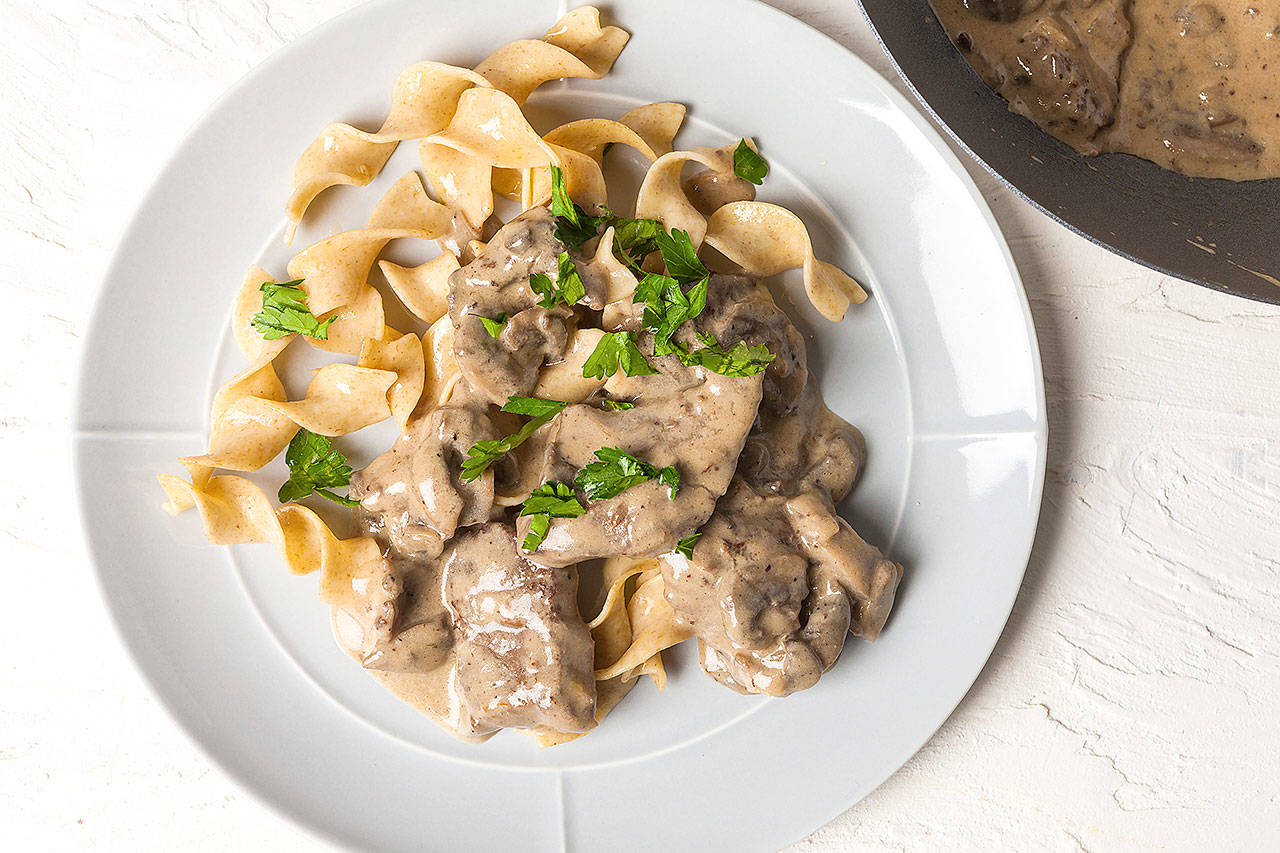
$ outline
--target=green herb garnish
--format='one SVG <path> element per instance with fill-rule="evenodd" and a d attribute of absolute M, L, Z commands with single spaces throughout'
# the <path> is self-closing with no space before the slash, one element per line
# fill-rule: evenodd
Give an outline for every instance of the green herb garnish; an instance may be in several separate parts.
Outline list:
<path fill-rule="evenodd" d="M 693 552 L 696 544 L 703 534 L 699 533 L 694 533 L 679 540 L 677 545 L 675 551 L 689 559 L 692 559 Z"/>
<path fill-rule="evenodd" d="M 568 406 L 567 402 L 534 397 L 509 396 L 507 403 L 501 407 L 502 411 L 533 417 L 548 417 L 553 416 Z"/>
<path fill-rule="evenodd" d="M 464 482 L 470 482 L 478 478 L 490 467 L 505 455 L 523 443 L 538 429 L 545 425 L 560 411 L 569 404 L 563 402 L 536 398 L 511 396 L 501 409 L 518 414 L 532 415 L 532 419 L 524 424 L 520 430 L 503 438 L 477 441 L 468 451 L 468 457 L 462 461 L 461 478 Z"/>
<path fill-rule="evenodd" d="M 286 451 L 285 460 L 290 472 L 289 480 L 282 485 L 277 495 L 281 502 L 298 501 L 314 493 L 348 507 L 359 506 L 359 501 L 336 494 L 329 489 L 348 486 L 352 472 L 344 454 L 334 449 L 329 438 L 300 429 L 291 440 Z"/>
<path fill-rule="evenodd" d="M 672 337 L 682 324 L 699 316 L 706 307 L 708 280 L 704 277 L 686 292 L 675 278 L 650 273 L 637 284 L 632 302 L 644 304 L 642 324 L 654 334 L 653 356 L 664 356 L 677 351 L 678 345 L 672 343 Z"/>
<path fill-rule="evenodd" d="M 558 257 L 557 280 L 553 283 L 550 277 L 542 273 L 531 273 L 529 281 L 530 289 L 540 297 L 536 304 L 551 310 L 558 302 L 571 307 L 581 300 L 586 294 L 585 287 L 576 266 L 567 252 L 561 252 Z"/>
<path fill-rule="evenodd" d="M 601 401 L 606 409 L 613 411 L 621 411 L 634 409 L 636 405 L 634 402 L 613 400 L 609 399 L 605 399 Z"/>
<path fill-rule="evenodd" d="M 657 250 L 656 236 L 665 231 L 663 224 L 657 219 L 615 218 L 606 224 L 614 226 L 614 254 L 625 264 L 638 272 L 645 257 Z"/>
<path fill-rule="evenodd" d="M 327 340 L 328 328 L 336 318 L 331 317 L 323 321 L 318 320 L 307 307 L 307 294 L 298 286 L 304 281 L 300 279 L 282 283 L 266 282 L 259 287 L 263 294 L 263 308 L 251 319 L 251 325 L 262 334 L 266 340 L 276 340 L 292 334 L 302 334 L 317 340 Z"/>
<path fill-rule="evenodd" d="M 596 236 L 601 225 L 613 216 L 608 210 L 603 216 L 591 216 L 570 199 L 565 185 L 563 171 L 555 165 L 550 165 L 552 183 L 551 212 L 556 217 L 555 236 L 568 249 L 575 249 Z"/>
<path fill-rule="evenodd" d="M 519 516 L 530 516 L 529 531 L 522 543 L 522 548 L 527 551 L 537 551 L 549 531 L 551 518 L 574 518 L 585 514 L 586 509 L 577 498 L 572 487 L 557 481 L 551 481 L 538 486 L 523 503 Z"/>
<path fill-rule="evenodd" d="M 739 341 L 726 351 L 714 337 L 699 332 L 697 337 L 705 346 L 691 351 L 680 349 L 677 353 L 684 364 L 690 366 L 700 366 L 714 373 L 727 376 L 751 376 L 763 372 L 776 357 L 764 344 L 749 346 L 743 341 Z"/>
<path fill-rule="evenodd" d="M 597 461 L 590 463 L 577 472 L 574 482 L 592 500 L 601 500 L 615 497 L 630 487 L 649 480 L 657 479 L 669 488 L 669 497 L 674 498 L 679 489 L 679 474 L 674 465 L 659 469 L 616 447 L 606 447 L 595 451 Z"/>
<path fill-rule="evenodd" d="M 657 233 L 654 238 L 666 264 L 668 275 L 683 283 L 690 283 L 709 276 L 709 272 L 699 259 L 690 237 L 686 231 L 675 229 L 669 233 L 663 232 Z"/>
<path fill-rule="evenodd" d="M 736 176 L 756 185 L 760 185 L 769 172 L 769 167 L 763 158 L 742 139 L 733 153 L 734 171 Z"/>
<path fill-rule="evenodd" d="M 501 312 L 495 318 L 490 318 L 473 312 L 471 315 L 477 317 L 482 323 L 487 333 L 496 340 L 499 337 L 505 325 L 508 316 L 506 312 Z"/>
<path fill-rule="evenodd" d="M 590 378 L 603 378 L 614 375 L 620 367 L 627 376 L 653 375 L 658 372 L 645 358 L 639 349 L 634 332 L 625 331 L 605 334 L 598 343 L 583 365 L 582 376 Z"/>

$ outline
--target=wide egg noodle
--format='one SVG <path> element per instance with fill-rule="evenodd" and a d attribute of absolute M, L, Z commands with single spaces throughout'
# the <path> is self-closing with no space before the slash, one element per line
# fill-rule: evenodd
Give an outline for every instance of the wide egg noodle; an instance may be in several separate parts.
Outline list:
<path fill-rule="evenodd" d="M 621 116 L 618 121 L 634 131 L 658 157 L 672 152 L 674 139 L 682 126 L 686 113 L 686 107 L 682 104 L 671 102 L 657 102 L 632 109 Z"/>
<path fill-rule="evenodd" d="M 390 112 L 381 129 L 374 134 L 343 124 L 330 125 L 302 154 L 294 168 L 294 189 L 285 210 L 292 223 L 288 240 L 310 204 L 323 190 L 336 185 L 366 186 L 379 174 L 400 141 L 429 135 L 446 126 L 463 91 L 474 86 L 489 87 L 489 82 L 475 71 L 435 62 L 423 62 L 410 67 L 400 74 L 395 84 Z"/>
<path fill-rule="evenodd" d="M 454 355 L 454 330 L 450 317 L 446 314 L 432 324 L 422 339 L 425 366 L 424 385 L 418 410 L 414 416 L 422 417 L 447 402 L 461 378 L 461 372 Z"/>
<path fill-rule="evenodd" d="M 238 290 L 233 304 L 232 321 L 232 331 L 238 347 L 247 360 L 253 363 L 264 363 L 273 359 L 288 346 L 295 336 L 291 334 L 274 340 L 267 340 L 252 324 L 253 318 L 262 311 L 264 295 L 260 287 L 267 283 L 277 283 L 276 279 L 259 266 L 254 265 L 249 268 Z"/>
<path fill-rule="evenodd" d="M 869 297 L 857 282 L 837 267 L 815 258 L 806 226 L 794 213 L 777 205 L 752 201 L 738 201 L 726 205 L 713 212 L 707 224 L 706 243 L 753 276 L 767 277 L 789 269 L 803 268 L 805 290 L 812 304 L 826 319 L 840 321 L 851 302 L 859 305 Z"/>
<path fill-rule="evenodd" d="M 204 486 L 215 467 L 239 471 L 250 471 L 259 469 L 280 453 L 297 430 L 296 425 L 286 416 L 270 406 L 271 402 L 284 402 L 287 394 L 271 363 L 268 361 L 252 366 L 223 385 L 214 397 L 210 417 L 210 434 L 206 454 L 180 459 L 188 469 L 196 486 Z"/>
<path fill-rule="evenodd" d="M 392 416 L 387 394 L 400 378 L 394 372 L 338 363 L 318 368 L 303 400 L 289 402 L 271 363 L 254 366 L 226 383 L 219 391 L 212 406 L 209 448 L 205 454 L 181 458 L 198 486 L 207 480 L 213 468 L 241 471 L 258 470 L 280 454 L 300 427 L 309 431 L 330 436 L 344 435 Z"/>
<path fill-rule="evenodd" d="M 658 219 L 668 230 L 682 230 L 688 233 L 695 248 L 702 244 L 707 228 L 707 219 L 688 198 L 682 186 L 682 173 L 685 165 L 692 162 L 714 171 L 732 170 L 732 145 L 717 149 L 700 148 L 670 152 L 658 158 L 648 170 L 637 194 L 636 217 Z"/>
<path fill-rule="evenodd" d="M 385 339 L 368 338 L 363 342 L 358 363 L 359 367 L 390 372 L 396 376 L 387 392 L 387 399 L 391 415 L 397 422 L 402 432 L 406 430 L 410 419 L 422 396 L 426 377 L 425 355 L 422 342 L 416 334 L 406 334 L 402 336 L 389 336 Z"/>
<path fill-rule="evenodd" d="M 544 366 L 539 373 L 533 396 L 573 403 L 585 400 L 605 385 L 605 379 L 583 376 L 583 366 L 605 334 L 602 330 L 591 328 L 576 329 L 571 335 L 568 350 L 561 361 Z"/>
<path fill-rule="evenodd" d="M 238 346 L 249 361 L 260 364 L 273 360 L 296 338 L 301 337 L 311 346 L 325 351 L 358 355 L 365 338 L 381 336 L 385 324 L 382 297 L 373 287 L 366 287 L 359 291 L 351 302 L 319 316 L 321 320 L 332 318 L 334 322 L 327 326 L 324 340 L 296 334 L 290 334 L 275 340 L 268 340 L 252 324 L 253 319 L 262 309 L 263 302 L 262 283 L 277 283 L 276 279 L 259 267 L 250 267 L 235 297 L 232 318 L 232 330 Z"/>
<path fill-rule="evenodd" d="M 457 257 L 448 251 L 416 267 L 404 267 L 385 260 L 379 261 L 379 267 L 393 292 L 403 305 L 418 319 L 428 324 L 434 323 L 448 312 L 449 275 L 461 267 Z"/>
<path fill-rule="evenodd" d="M 476 67 L 476 71 L 519 104 L 523 104 L 537 87 L 552 80 L 574 77 L 578 78 L 599 79 L 606 75 L 630 37 L 626 31 L 613 26 L 601 27 L 599 10 L 591 6 L 584 6 L 569 12 L 552 26 L 542 40 L 521 40 L 499 47 Z"/>
<path fill-rule="evenodd" d="M 687 628 L 679 624 L 674 611 L 666 600 L 663 592 L 664 586 L 661 573 L 648 576 L 639 586 L 627 602 L 627 610 L 633 634 L 631 643 L 624 654 L 607 667 L 596 671 L 596 680 L 605 680 L 616 677 L 626 677 L 645 664 L 656 654 L 689 638 L 692 634 Z"/>
<path fill-rule="evenodd" d="M 427 197 L 417 173 L 409 173 L 398 181 L 381 199 L 371 215 L 369 227 L 339 233 L 324 239 L 298 253 L 287 266 L 291 277 L 302 280 L 301 288 L 308 294 L 308 307 L 318 316 L 350 303 L 365 293 L 370 270 L 378 256 L 390 241 L 401 238 L 436 239 L 452 232 L 452 216 L 448 209 Z"/>
<path fill-rule="evenodd" d="M 534 130 L 516 102 L 508 94 L 496 89 L 475 89 L 465 92 L 459 100 L 457 110 L 446 129 L 427 137 L 427 141 L 460 151 L 494 167 L 519 169 L 540 166 L 556 160 L 555 152 Z"/>
<path fill-rule="evenodd" d="M 479 158 L 429 139 L 419 141 L 419 157 L 423 171 L 437 198 L 451 208 L 461 213 L 473 229 L 479 230 L 494 211 L 492 182 L 494 171 L 492 165 Z"/>
<path fill-rule="evenodd" d="M 320 598 L 329 604 L 340 599 L 354 577 L 371 575 L 369 567 L 382 561 L 381 548 L 373 539 L 362 537 L 339 541 L 312 510 L 296 504 L 288 504 L 277 509 L 258 487 L 243 478 L 229 475 L 213 477 L 199 487 L 173 475 L 161 474 L 158 479 L 168 498 L 165 510 L 175 515 L 194 507 L 199 511 L 206 538 L 214 544 L 229 545 L 267 542 L 275 547 L 292 573 L 302 575 L 320 570 Z"/>
<path fill-rule="evenodd" d="M 340 363 L 335 363 L 318 368 L 303 400 L 288 402 L 266 401 L 267 407 L 283 415 L 310 432 L 328 436 L 345 435 L 392 417 L 387 394 L 398 379 L 395 372 Z"/>

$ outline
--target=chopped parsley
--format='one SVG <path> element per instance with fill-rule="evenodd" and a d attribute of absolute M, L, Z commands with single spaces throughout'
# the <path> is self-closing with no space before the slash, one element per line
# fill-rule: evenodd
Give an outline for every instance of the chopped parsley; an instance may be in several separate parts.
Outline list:
<path fill-rule="evenodd" d="M 575 249 L 596 236 L 601 225 L 612 217 L 611 211 L 602 216 L 591 216 L 569 198 L 564 179 L 563 171 L 555 165 L 550 166 L 552 183 L 551 210 L 556 219 L 555 236 L 568 249 Z"/>
<path fill-rule="evenodd" d="M 703 534 L 699 533 L 694 533 L 679 540 L 677 545 L 675 551 L 689 559 L 692 559 L 693 552 L 696 544 Z"/>
<path fill-rule="evenodd" d="M 569 404 L 566 402 L 534 397 L 509 396 L 508 401 L 500 408 L 506 412 L 533 417 L 548 417 L 553 416 L 563 410 Z"/>
<path fill-rule="evenodd" d="M 505 455 L 523 443 L 538 429 L 545 425 L 568 404 L 563 402 L 536 398 L 511 396 L 502 408 L 506 411 L 521 414 L 532 415 L 532 419 L 524 424 L 520 430 L 503 438 L 477 441 L 468 451 L 468 457 L 462 461 L 461 478 L 465 483 L 473 481 Z"/>
<path fill-rule="evenodd" d="M 758 185 L 762 184 L 769 171 L 769 167 L 763 158 L 742 139 L 733 153 L 734 171 L 736 176 L 753 184 Z"/>
<path fill-rule="evenodd" d="M 642 323 L 654 336 L 653 351 L 654 357 L 668 355 L 678 350 L 679 344 L 672 344 L 672 337 L 682 324 L 699 316 L 706 307 L 708 279 L 702 278 L 686 293 L 677 280 L 671 277 L 651 273 L 646 275 L 637 285 L 632 302 L 644 304 Z"/>
<path fill-rule="evenodd" d="M 771 364 L 775 357 L 764 344 L 749 346 L 743 341 L 738 341 L 727 352 L 714 337 L 699 332 L 697 336 L 704 346 L 691 351 L 681 350 L 677 353 L 683 363 L 689 366 L 700 366 L 714 373 L 726 376 L 751 376 L 761 373 Z"/>
<path fill-rule="evenodd" d="M 523 503 L 519 516 L 530 516 L 529 530 L 522 543 L 522 548 L 527 551 L 537 551 L 549 531 L 551 518 L 574 518 L 585 514 L 586 509 L 577 498 L 573 488 L 561 482 L 551 481 L 538 486 Z"/>
<path fill-rule="evenodd" d="M 582 489 L 590 500 L 601 500 L 615 497 L 634 485 L 654 479 L 669 487 L 669 497 L 673 499 L 678 491 L 680 479 L 677 469 L 672 465 L 659 469 L 616 447 L 605 447 L 595 451 L 596 461 L 580 469 L 575 476 L 575 485 Z"/>
<path fill-rule="evenodd" d="M 634 402 L 613 400 L 609 399 L 605 399 L 600 401 L 606 409 L 613 411 L 621 411 L 634 409 L 636 405 Z"/>
<path fill-rule="evenodd" d="M 550 277 L 542 273 L 534 273 L 530 275 L 529 283 L 531 290 L 540 297 L 536 303 L 549 310 L 559 303 L 572 307 L 586 295 L 585 287 L 575 265 L 567 252 L 561 252 L 558 257 L 558 265 L 557 280 L 553 283 Z"/>
<path fill-rule="evenodd" d="M 607 224 L 614 226 L 614 254 L 626 265 L 638 272 L 645 257 L 657 250 L 657 235 L 664 232 L 663 224 L 659 220 L 653 219 L 615 218 Z"/>
<path fill-rule="evenodd" d="M 266 340 L 276 340 L 292 334 L 302 334 L 317 340 L 327 340 L 329 326 L 335 321 L 334 316 L 320 322 L 307 307 L 307 295 L 299 286 L 303 280 L 299 279 L 286 282 L 264 282 L 260 288 L 263 294 L 263 307 L 251 320 L 251 326 L 261 333 Z"/>
<path fill-rule="evenodd" d="M 690 237 L 686 231 L 675 229 L 669 233 L 662 231 L 656 234 L 654 239 L 667 267 L 668 275 L 683 283 L 690 283 L 709 276 L 709 272 L 699 259 Z"/>
<path fill-rule="evenodd" d="M 505 325 L 508 316 L 506 312 L 501 312 L 495 318 L 490 318 L 473 312 L 471 315 L 479 318 L 488 334 L 495 339 L 499 337 Z"/>
<path fill-rule="evenodd" d="M 334 449 L 329 438 L 300 429 L 291 440 L 286 451 L 285 460 L 291 476 L 279 489 L 278 498 L 282 502 L 298 501 L 314 493 L 345 506 L 354 507 L 360 503 L 356 500 L 336 494 L 330 489 L 349 486 L 352 471 L 344 454 Z"/>
<path fill-rule="evenodd" d="M 602 378 L 613 376 L 620 367 L 627 376 L 653 375 L 658 372 L 644 357 L 636 342 L 636 333 L 628 331 L 605 333 L 583 365 L 582 376 L 590 378 Z"/>

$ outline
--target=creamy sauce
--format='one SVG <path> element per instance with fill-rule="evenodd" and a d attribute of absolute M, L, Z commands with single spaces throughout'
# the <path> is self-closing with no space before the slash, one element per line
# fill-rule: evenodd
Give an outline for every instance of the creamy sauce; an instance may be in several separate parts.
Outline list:
<path fill-rule="evenodd" d="M 1144 157 L 1166 168 L 1189 175 L 1244 180 L 1280 176 L 1280 5 L 1271 0 L 1215 0 L 931 0 L 942 23 L 988 84 L 1007 98 L 1012 108 L 1083 153 L 1122 152 Z"/>
<path fill-rule="evenodd" d="M 781 695 L 810 686 L 835 662 L 849 633 L 872 639 L 884 623 L 902 569 L 858 538 L 832 507 L 851 490 L 866 453 L 859 432 L 827 410 L 808 370 L 804 339 L 761 284 L 745 276 L 713 274 L 703 314 L 680 328 L 676 340 L 695 347 L 697 332 L 731 343 L 765 344 L 777 356 L 767 370 L 754 376 L 722 376 L 672 357 L 649 357 L 656 375 L 612 377 L 581 388 L 587 399 L 567 407 L 512 454 L 470 483 L 460 479 L 461 464 L 474 442 L 514 433 L 523 421 L 497 409 L 510 395 L 531 396 L 552 368 L 571 363 L 576 335 L 611 322 L 633 329 L 638 309 L 620 289 L 617 265 L 608 251 L 573 255 L 589 295 L 576 307 L 541 308 L 528 282 L 531 272 L 556 277 L 556 257 L 562 250 L 547 210 L 538 207 L 507 223 L 450 281 L 450 316 L 456 330 L 453 353 L 463 377 L 446 405 L 419 416 L 393 447 L 352 478 L 359 527 L 382 545 L 386 559 L 334 606 L 334 628 L 340 643 L 386 687 L 464 739 L 480 740 L 506 727 L 566 735 L 589 731 L 597 719 L 593 642 L 576 602 L 580 570 L 598 587 L 599 557 L 661 557 L 666 598 L 682 624 L 699 637 L 705 671 L 735 690 Z M 542 481 L 569 482 L 604 447 L 618 447 L 658 468 L 673 465 L 681 474 L 677 495 L 655 479 L 633 485 L 613 498 L 586 501 L 585 515 L 555 520 L 536 552 L 520 548 L 531 520 L 517 517 L 520 502 Z M 754 195 L 751 185 L 716 173 L 691 191 L 709 205 Z M 674 552 L 681 537 L 703 533 L 690 560 Z M 475 314 L 493 318 L 508 315 L 500 336 L 490 336 Z M 630 401 L 634 407 L 616 411 L 600 405 L 603 399 Z"/>

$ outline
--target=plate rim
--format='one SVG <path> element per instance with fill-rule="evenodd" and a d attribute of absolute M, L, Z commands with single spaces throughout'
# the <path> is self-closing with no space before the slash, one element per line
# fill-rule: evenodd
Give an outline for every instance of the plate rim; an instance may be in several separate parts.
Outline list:
<path fill-rule="evenodd" d="M 188 127 L 154 171 L 146 190 L 137 199 L 95 290 L 84 334 L 80 341 L 70 398 L 73 406 L 70 438 L 73 502 L 80 539 L 91 567 L 95 586 L 108 614 L 111 630 L 149 693 L 186 740 L 238 790 L 312 839 L 344 847 L 347 839 L 326 827 L 316 826 L 253 781 L 245 770 L 214 752 L 177 711 L 152 674 L 143 667 L 134 642 L 127 635 L 119 605 L 107 593 L 105 571 L 86 521 L 90 498 L 85 485 L 86 439 L 95 437 L 83 421 L 87 391 L 87 361 L 97 342 L 108 289 L 141 225 L 143 213 L 153 204 L 175 163 L 218 111 L 254 80 L 271 74 L 276 67 L 352 20 L 395 5 L 403 0 L 368 0 L 322 22 L 279 47 L 228 85 Z M 1036 416 L 1035 428 L 1025 431 L 1035 442 L 1034 478 L 1029 491 L 1027 529 L 1021 532 L 1020 569 L 1008 599 L 991 610 L 999 615 L 1000 629 L 984 652 L 983 662 L 961 694 L 943 703 L 945 710 L 896 767 L 863 790 L 849 791 L 849 799 L 815 825 L 805 827 L 791 841 L 799 841 L 856 805 L 894 775 L 926 745 L 959 707 L 991 664 L 991 656 L 1002 637 L 1022 586 L 1038 530 L 1047 470 L 1048 414 L 1040 345 L 1023 280 L 1005 235 L 963 160 L 952 150 L 924 112 L 860 55 L 809 23 L 761 0 L 718 0 L 725 5 L 747 5 L 776 22 L 783 29 L 798 26 L 833 46 L 868 75 L 869 80 L 914 126 L 958 178 L 992 234 L 1011 279 L 1022 317 L 1034 380 Z M 607 15 L 613 5 L 606 0 L 597 3 Z M 583 4 L 560 2 L 560 9 Z"/>

